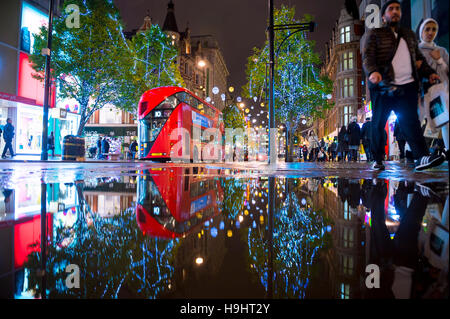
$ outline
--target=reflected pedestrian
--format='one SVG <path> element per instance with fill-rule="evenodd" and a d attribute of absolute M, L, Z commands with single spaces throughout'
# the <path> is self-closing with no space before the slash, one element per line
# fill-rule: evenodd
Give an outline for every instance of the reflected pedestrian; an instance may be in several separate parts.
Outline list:
<path fill-rule="evenodd" d="M 369 80 L 370 95 L 373 107 L 372 128 L 372 152 L 375 158 L 376 162 L 373 168 L 380 171 L 385 169 L 383 162 L 385 155 L 385 151 L 382 134 L 391 111 L 395 111 L 403 132 L 416 160 L 415 166 L 416 170 L 424 170 L 441 164 L 444 160 L 445 156 L 430 156 L 421 129 L 417 111 L 418 107 L 418 96 L 420 81 L 427 78 L 432 85 L 440 78 L 428 64 L 418 48 L 418 44 L 414 32 L 406 28 L 400 27 L 400 22 L 402 14 L 400 1 L 396 0 L 389 0 L 383 6 L 381 12 L 385 27 L 369 30 L 364 43 L 362 53 L 364 70 Z"/>
<path fill-rule="evenodd" d="M 3 136 L 5 143 L 4 149 L 2 154 L 2 158 L 5 159 L 7 151 L 9 150 L 9 151 L 11 158 L 15 156 L 12 146 L 12 142 L 15 134 L 14 129 L 11 118 L 7 118 L 7 124 L 3 127 L 4 133 L 3 131 Z"/>

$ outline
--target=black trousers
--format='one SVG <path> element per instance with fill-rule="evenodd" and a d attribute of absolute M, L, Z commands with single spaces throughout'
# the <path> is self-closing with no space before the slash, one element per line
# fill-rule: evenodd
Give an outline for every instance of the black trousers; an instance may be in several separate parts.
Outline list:
<path fill-rule="evenodd" d="M 373 157 L 371 151 L 370 141 L 368 140 L 363 140 L 363 145 L 365 153 L 366 153 L 367 161 L 372 161 Z"/>
<path fill-rule="evenodd" d="M 404 140 L 397 140 L 399 148 L 400 154 L 399 153 L 400 159 L 404 159 L 405 157 L 405 149 L 406 141 Z"/>
<path fill-rule="evenodd" d="M 4 149 L 2 155 L 3 158 L 6 154 L 8 149 L 9 151 L 11 156 L 14 156 L 14 150 L 13 152 L 12 142 L 5 141 L 5 144 Z"/>
<path fill-rule="evenodd" d="M 418 94 L 415 82 L 401 86 L 404 93 L 401 97 L 391 97 L 382 95 L 378 87 L 371 88 L 370 92 L 373 109 L 371 137 L 371 151 L 374 158 L 377 162 L 383 161 L 385 154 L 385 140 L 383 131 L 391 111 L 394 111 L 398 119 L 400 127 L 406 139 L 412 150 L 414 159 L 419 159 L 420 157 L 430 155 L 424 138 L 422 132 L 418 115 Z"/>

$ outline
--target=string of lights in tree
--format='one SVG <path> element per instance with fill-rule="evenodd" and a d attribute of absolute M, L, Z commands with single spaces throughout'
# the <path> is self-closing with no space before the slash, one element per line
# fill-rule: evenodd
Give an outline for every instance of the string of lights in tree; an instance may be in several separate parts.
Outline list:
<path fill-rule="evenodd" d="M 274 253 L 274 296 L 287 296 L 295 298 L 304 298 L 306 289 L 311 278 L 311 271 L 314 266 L 314 259 L 318 250 L 324 247 L 324 237 L 326 226 L 322 214 L 311 208 L 305 207 L 305 203 L 299 200 L 295 193 L 291 193 L 287 195 L 281 207 L 277 209 L 274 215 L 273 249 Z M 267 289 L 268 285 L 268 270 L 267 257 L 268 251 L 266 239 L 266 235 L 261 233 L 259 229 L 249 229 L 248 237 L 249 253 L 253 262 L 252 266 L 258 274 L 261 282 Z"/>

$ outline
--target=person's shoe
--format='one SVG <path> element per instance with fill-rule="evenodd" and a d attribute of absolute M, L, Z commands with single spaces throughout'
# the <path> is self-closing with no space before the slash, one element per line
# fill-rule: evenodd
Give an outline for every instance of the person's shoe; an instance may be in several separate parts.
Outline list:
<path fill-rule="evenodd" d="M 446 149 L 443 151 L 443 154 L 445 158 L 446 161 L 449 161 L 450 155 L 450 150 Z"/>
<path fill-rule="evenodd" d="M 416 160 L 415 164 L 415 168 L 417 171 L 421 171 L 432 168 L 433 167 L 439 166 L 441 164 L 445 161 L 445 156 L 443 155 L 433 155 L 431 156 L 424 156 L 417 160 Z"/>
<path fill-rule="evenodd" d="M 2 159 L 6 159 L 6 156 L 2 156 Z"/>
<path fill-rule="evenodd" d="M 382 162 L 377 162 L 373 165 L 373 169 L 381 171 L 385 170 L 385 166 L 384 165 Z"/>
<path fill-rule="evenodd" d="M 443 202 L 442 198 L 439 196 L 437 192 L 432 189 L 432 188 L 422 184 L 418 183 L 416 183 L 415 186 L 415 191 L 419 193 L 424 197 L 426 197 L 438 202 Z"/>

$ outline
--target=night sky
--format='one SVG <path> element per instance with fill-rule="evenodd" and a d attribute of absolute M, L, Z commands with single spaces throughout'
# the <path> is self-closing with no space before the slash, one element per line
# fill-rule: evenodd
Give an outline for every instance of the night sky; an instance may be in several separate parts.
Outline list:
<path fill-rule="evenodd" d="M 268 12 L 268 0 L 173 0 L 175 7 L 175 15 L 179 32 L 184 31 L 188 22 L 191 30 L 191 35 L 205 35 L 210 34 L 215 36 L 218 42 L 230 73 L 229 84 L 233 86 L 239 90 L 245 83 L 245 66 L 247 59 L 252 53 L 252 47 L 261 47 L 266 39 L 265 30 L 267 26 Z M 316 40 L 316 51 L 323 55 L 325 44 L 330 38 L 332 29 L 339 16 L 341 8 L 344 4 L 344 0 L 273 0 L 276 7 L 284 4 L 295 6 L 298 19 L 305 13 L 312 14 L 315 18 L 317 25 L 315 32 L 310 34 L 310 39 Z M 162 26 L 166 15 L 168 0 L 113 0 L 120 11 L 122 19 L 126 25 L 125 31 L 129 31 L 139 28 L 142 24 L 147 11 L 152 19 L 152 23 L 156 23 Z"/>

